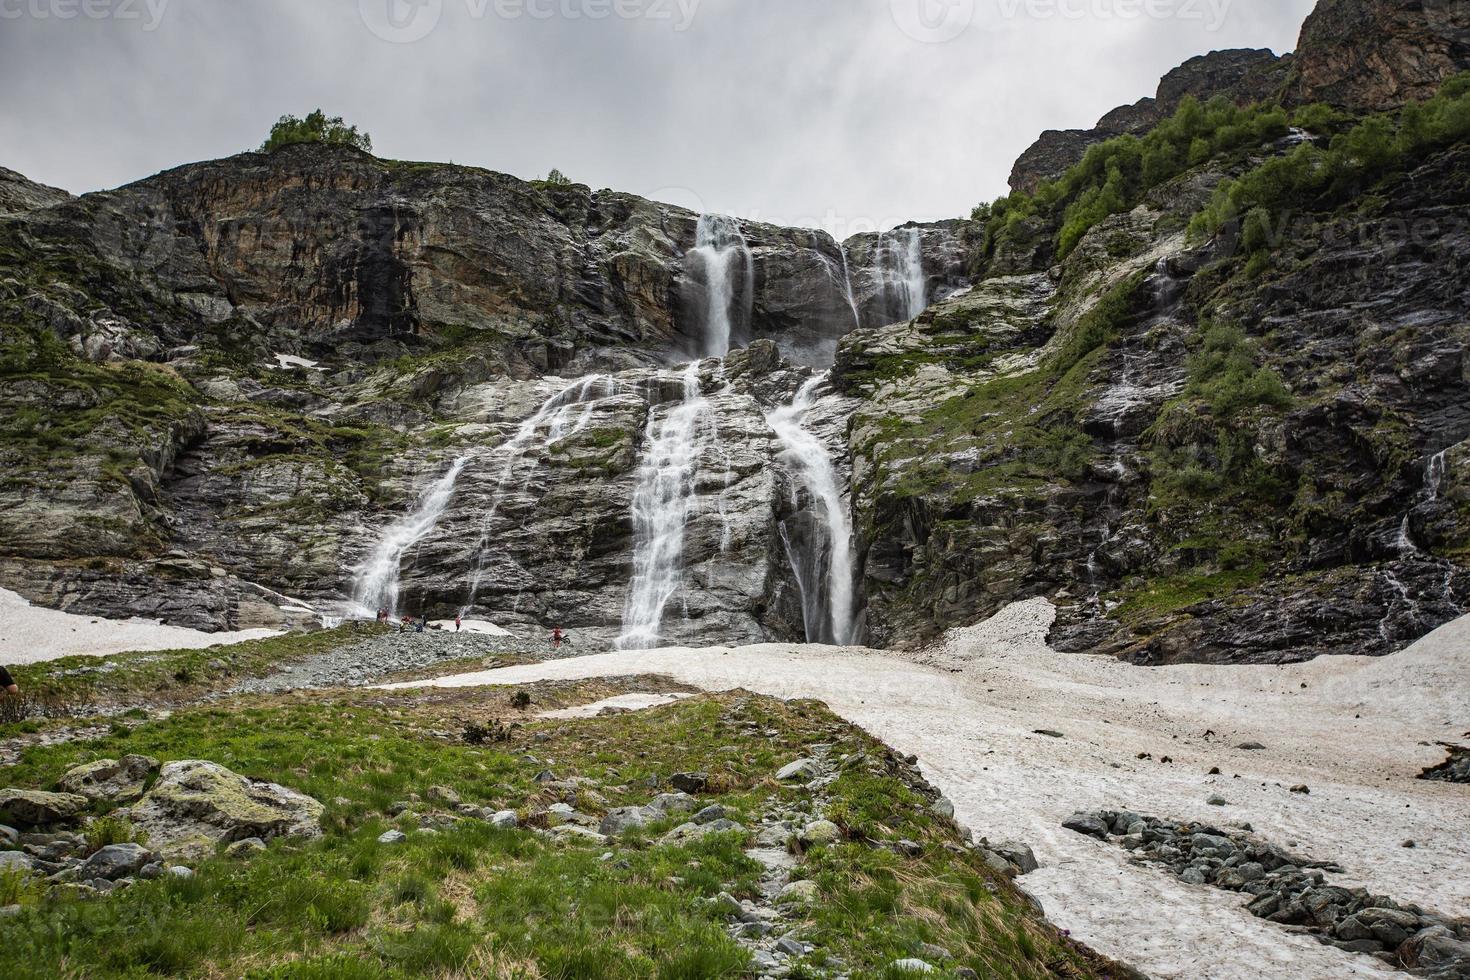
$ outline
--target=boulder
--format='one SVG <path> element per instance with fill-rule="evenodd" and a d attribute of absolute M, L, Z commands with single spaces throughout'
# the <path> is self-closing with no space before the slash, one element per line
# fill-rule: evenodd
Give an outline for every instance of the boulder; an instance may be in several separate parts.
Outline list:
<path fill-rule="evenodd" d="M 990 845 L 988 849 L 998 855 L 1014 867 L 1019 874 L 1023 875 L 1038 870 L 1039 864 L 1031 848 L 1025 844 L 1013 841 L 1005 841 Z"/>
<path fill-rule="evenodd" d="M 377 839 L 378 843 L 388 845 L 394 845 L 403 843 L 408 838 L 402 831 L 395 829 L 383 832 Z"/>
<path fill-rule="evenodd" d="M 0 873 L 13 870 L 17 870 L 28 873 L 35 869 L 35 861 L 31 856 L 23 852 L 17 851 L 0 851 Z"/>
<path fill-rule="evenodd" d="M 515 811 L 511 810 L 503 810 L 495 813 L 488 819 L 492 826 L 502 829 L 514 829 L 519 825 L 519 820 Z"/>
<path fill-rule="evenodd" d="M 1108 837 L 1109 831 L 1108 825 L 1096 815 L 1092 814 L 1079 812 L 1074 814 L 1063 823 L 1062 828 L 1104 840 Z"/>
<path fill-rule="evenodd" d="M 681 814 L 694 812 L 697 806 L 697 801 L 687 793 L 680 792 L 671 794 L 662 794 L 654 799 L 647 805 L 647 809 L 661 816 Z"/>
<path fill-rule="evenodd" d="M 817 776 L 820 770 L 818 762 L 811 758 L 803 758 L 794 761 L 781 768 L 776 774 L 775 778 L 779 781 L 807 781 Z"/>
<path fill-rule="evenodd" d="M 605 836 L 614 837 L 631 830 L 644 827 L 648 824 L 650 817 L 649 811 L 643 807 L 620 807 L 611 811 L 604 817 L 599 826 L 599 832 Z M 655 819 L 663 814 L 654 813 Z"/>
<path fill-rule="evenodd" d="M 842 831 L 836 824 L 831 821 L 823 819 L 808 823 L 801 832 L 801 839 L 807 846 L 823 846 L 835 843 L 842 838 Z"/>
<path fill-rule="evenodd" d="M 264 841 L 280 837 L 314 838 L 321 835 L 320 819 L 324 808 L 319 801 L 281 785 L 249 779 L 211 761 L 189 760 L 165 764 L 156 783 L 139 801 L 124 811 L 135 827 L 147 833 L 150 845 L 169 857 L 209 855 L 217 844 L 259 838 Z"/>
<path fill-rule="evenodd" d="M 0 790 L 0 815 L 20 827 L 32 827 L 65 822 L 74 819 L 88 809 L 91 801 L 86 797 L 75 793 L 59 793 L 11 788 Z"/>
<path fill-rule="evenodd" d="M 103 800 L 121 804 L 133 803 L 143 795 L 147 782 L 160 768 L 159 761 L 149 756 L 130 754 L 118 759 L 100 759 L 71 768 L 58 782 L 63 791 L 83 796 L 94 801 Z"/>
<path fill-rule="evenodd" d="M 1413 970 L 1442 972 L 1446 975 L 1465 975 L 1464 973 L 1454 974 L 1449 971 L 1458 969 L 1470 974 L 1470 943 L 1460 938 L 1446 926 L 1435 926 L 1419 931 L 1399 946 L 1397 955 L 1404 966 Z"/>
<path fill-rule="evenodd" d="M 80 879 L 87 880 L 98 878 L 110 881 L 136 874 L 152 861 L 153 855 L 148 849 L 136 843 L 120 843 L 103 847 L 89 857 L 79 868 L 77 874 Z"/>
<path fill-rule="evenodd" d="M 670 777 L 670 784 L 677 790 L 685 793 L 696 794 L 704 791 L 708 785 L 708 774 L 703 772 L 686 772 L 684 773 L 677 773 Z"/>
<path fill-rule="evenodd" d="M 816 882 L 808 879 L 803 879 L 788 883 L 778 893 L 777 904 L 807 903 L 816 901 L 819 897 L 820 890 Z"/>
<path fill-rule="evenodd" d="M 425 797 L 432 802 L 450 806 L 456 806 L 462 803 L 462 799 L 456 791 L 446 786 L 431 786 L 425 793 Z"/>

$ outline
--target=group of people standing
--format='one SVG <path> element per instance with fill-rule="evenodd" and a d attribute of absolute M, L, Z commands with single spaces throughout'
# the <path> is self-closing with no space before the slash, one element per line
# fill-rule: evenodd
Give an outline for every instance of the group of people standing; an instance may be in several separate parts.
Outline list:
<path fill-rule="evenodd" d="M 397 623 L 399 633 L 411 631 L 422 634 L 429 626 L 427 614 L 418 618 L 406 614 Z M 570 638 L 560 626 L 556 626 L 551 633 L 550 641 L 553 649 L 559 649 L 565 644 L 570 645 Z M 377 621 L 379 625 L 393 625 L 395 621 L 391 611 L 385 607 L 380 607 L 377 613 Z M 461 615 L 457 614 L 454 619 L 454 632 L 461 632 L 463 621 Z"/>

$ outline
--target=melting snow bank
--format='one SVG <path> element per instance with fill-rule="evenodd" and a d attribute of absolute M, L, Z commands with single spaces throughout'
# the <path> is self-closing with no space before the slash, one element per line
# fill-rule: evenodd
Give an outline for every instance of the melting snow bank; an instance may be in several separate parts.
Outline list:
<path fill-rule="evenodd" d="M 12 665 L 37 663 L 74 655 L 103 656 L 124 652 L 199 648 L 236 643 L 278 635 L 278 630 L 260 629 L 221 633 L 212 633 L 165 625 L 145 619 L 114 620 L 75 614 L 34 606 L 14 592 L 0 589 L 0 663 Z"/>
<path fill-rule="evenodd" d="M 570 708 L 540 713 L 538 717 L 549 719 L 570 719 L 595 717 L 605 711 L 622 712 L 642 710 L 672 703 L 690 696 L 682 693 L 653 694 L 648 693 L 632 693 L 613 697 L 589 704 Z"/>
<path fill-rule="evenodd" d="M 1291 666 L 1137 668 L 1112 659 L 1054 652 L 1043 641 L 1055 611 L 1042 599 L 1014 605 L 987 623 L 951 632 L 933 651 L 909 655 L 861 649 L 772 644 L 736 649 L 664 649 L 571 659 L 438 679 L 445 688 L 657 672 L 714 691 L 739 687 L 782 698 L 819 698 L 899 751 L 918 755 L 925 775 L 955 802 L 957 819 L 992 839 L 1022 839 L 1033 846 L 1043 867 L 1023 879 L 1057 925 L 1102 952 L 1160 978 L 1403 977 L 1368 957 L 1348 954 L 1249 915 L 1240 895 L 1184 883 L 1161 869 L 1130 864 L 1126 851 L 1060 827 L 1073 811 L 1124 808 L 1181 820 L 1252 824 L 1260 836 L 1346 868 L 1331 879 L 1455 915 L 1470 914 L 1470 812 L 1461 786 L 1414 778 L 1444 757 L 1435 743 L 1460 737 L 1470 713 L 1470 617 L 1450 624 L 1403 653 L 1387 658 L 1329 658 Z M 1298 784 L 1310 785 L 1310 796 L 1290 792 Z M 1218 794 L 1228 806 L 1207 805 Z"/>

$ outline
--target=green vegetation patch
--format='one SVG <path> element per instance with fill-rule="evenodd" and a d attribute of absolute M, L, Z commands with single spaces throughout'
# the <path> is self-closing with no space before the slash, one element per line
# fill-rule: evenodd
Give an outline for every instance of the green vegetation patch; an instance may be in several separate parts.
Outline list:
<path fill-rule="evenodd" d="M 532 823 L 557 793 L 534 778 L 545 768 L 562 780 L 577 776 L 576 807 L 589 814 L 648 801 L 658 778 L 679 771 L 701 770 L 710 777 L 700 805 L 717 802 L 748 828 L 763 814 L 802 806 L 809 793 L 770 779 L 778 767 L 823 743 L 842 761 L 828 807 L 845 840 L 805 853 L 796 873 L 818 883 L 818 901 L 789 911 L 787 922 L 813 948 L 791 975 L 876 978 L 926 940 L 954 951 L 955 965 L 1007 977 L 1100 976 L 1101 964 L 1036 917 L 1013 887 L 957 841 L 954 825 L 932 814 L 887 749 L 811 702 L 781 702 L 740 693 L 694 698 L 647 712 L 575 721 L 535 721 L 505 727 L 504 741 L 479 746 L 442 736 L 471 720 L 505 719 L 510 699 L 504 687 L 441 692 L 369 692 L 191 709 L 94 742 L 30 748 L 19 765 L 0 772 L 4 784 L 49 785 L 70 765 L 96 757 L 143 751 L 164 760 L 207 757 L 252 777 L 280 782 L 327 801 L 324 838 L 308 843 L 278 843 L 247 861 L 218 858 L 200 864 L 192 878 L 145 881 L 106 897 L 43 896 L 0 882 L 21 900 L 0 953 L 0 973 L 13 978 L 182 976 L 313 977 L 735 978 L 751 975 L 748 952 L 728 933 L 723 913 L 711 899 L 722 891 L 754 900 L 762 867 L 745 853 L 748 834 L 732 830 L 681 843 L 660 840 L 674 817 L 604 846 L 463 819 L 430 835 L 408 817 L 388 818 L 395 800 L 428 812 L 431 786 L 448 786 L 472 804 L 516 809 Z M 600 682 L 525 687 L 536 707 L 598 697 Z M 402 844 L 380 844 L 376 838 L 396 823 L 409 834 Z M 918 849 L 891 847 L 902 836 Z"/>

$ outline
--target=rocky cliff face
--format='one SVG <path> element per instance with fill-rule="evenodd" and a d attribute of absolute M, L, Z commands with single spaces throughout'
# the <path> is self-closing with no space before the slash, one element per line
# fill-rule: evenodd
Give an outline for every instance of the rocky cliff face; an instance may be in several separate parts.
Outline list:
<path fill-rule="evenodd" d="M 1470 68 L 1470 9 L 1456 0 L 1321 0 L 1304 25 L 1289 95 L 1299 102 L 1323 102 L 1352 110 L 1384 111 L 1431 97 L 1447 77 Z"/>
<path fill-rule="evenodd" d="M 838 243 L 820 232 L 701 217 L 627 195 L 308 145 L 186 167 L 110 192 L 76 198 L 0 173 L 0 585 L 81 612 L 149 615 L 204 628 L 307 623 L 378 607 L 445 617 L 462 610 L 526 632 L 559 624 L 588 640 L 613 642 L 652 607 L 660 641 L 698 643 L 802 639 L 838 564 L 830 501 L 853 523 L 855 636 L 906 645 L 1039 594 L 1061 605 L 1052 643 L 1147 663 L 1276 661 L 1395 650 L 1464 610 L 1470 598 L 1470 371 L 1466 360 L 1470 149 L 1440 140 L 1341 203 L 1321 189 L 1279 214 L 1191 229 L 1227 181 L 1297 159 L 1331 134 L 1291 131 L 1281 109 L 1138 164 L 1137 186 L 1096 213 L 1016 197 L 989 219 L 911 225 Z M 1432 5 L 1324 4 L 1295 59 L 1260 51 L 1215 52 L 1168 75 L 1156 94 L 1018 163 L 1018 187 L 1034 186 L 1109 133 L 1148 133 L 1191 95 L 1250 103 L 1311 89 L 1365 106 L 1455 65 L 1455 12 Z M 1388 18 L 1368 57 L 1332 33 L 1370 6 Z M 801 447 L 771 418 L 827 365 L 836 365 L 800 411 Z"/>
<path fill-rule="evenodd" d="M 1280 57 L 1266 49 L 1235 49 L 1218 51 L 1192 59 L 1164 76 L 1154 97 L 1110 111 L 1090 130 L 1045 131 L 1015 162 L 1009 183 L 1012 190 L 1033 194 L 1043 181 L 1053 180 L 1080 161 L 1088 148 L 1115 136 L 1144 133 L 1175 112 L 1187 97 L 1205 101 L 1221 95 L 1242 106 L 1273 97 L 1286 82 L 1293 60 L 1291 56 Z"/>

